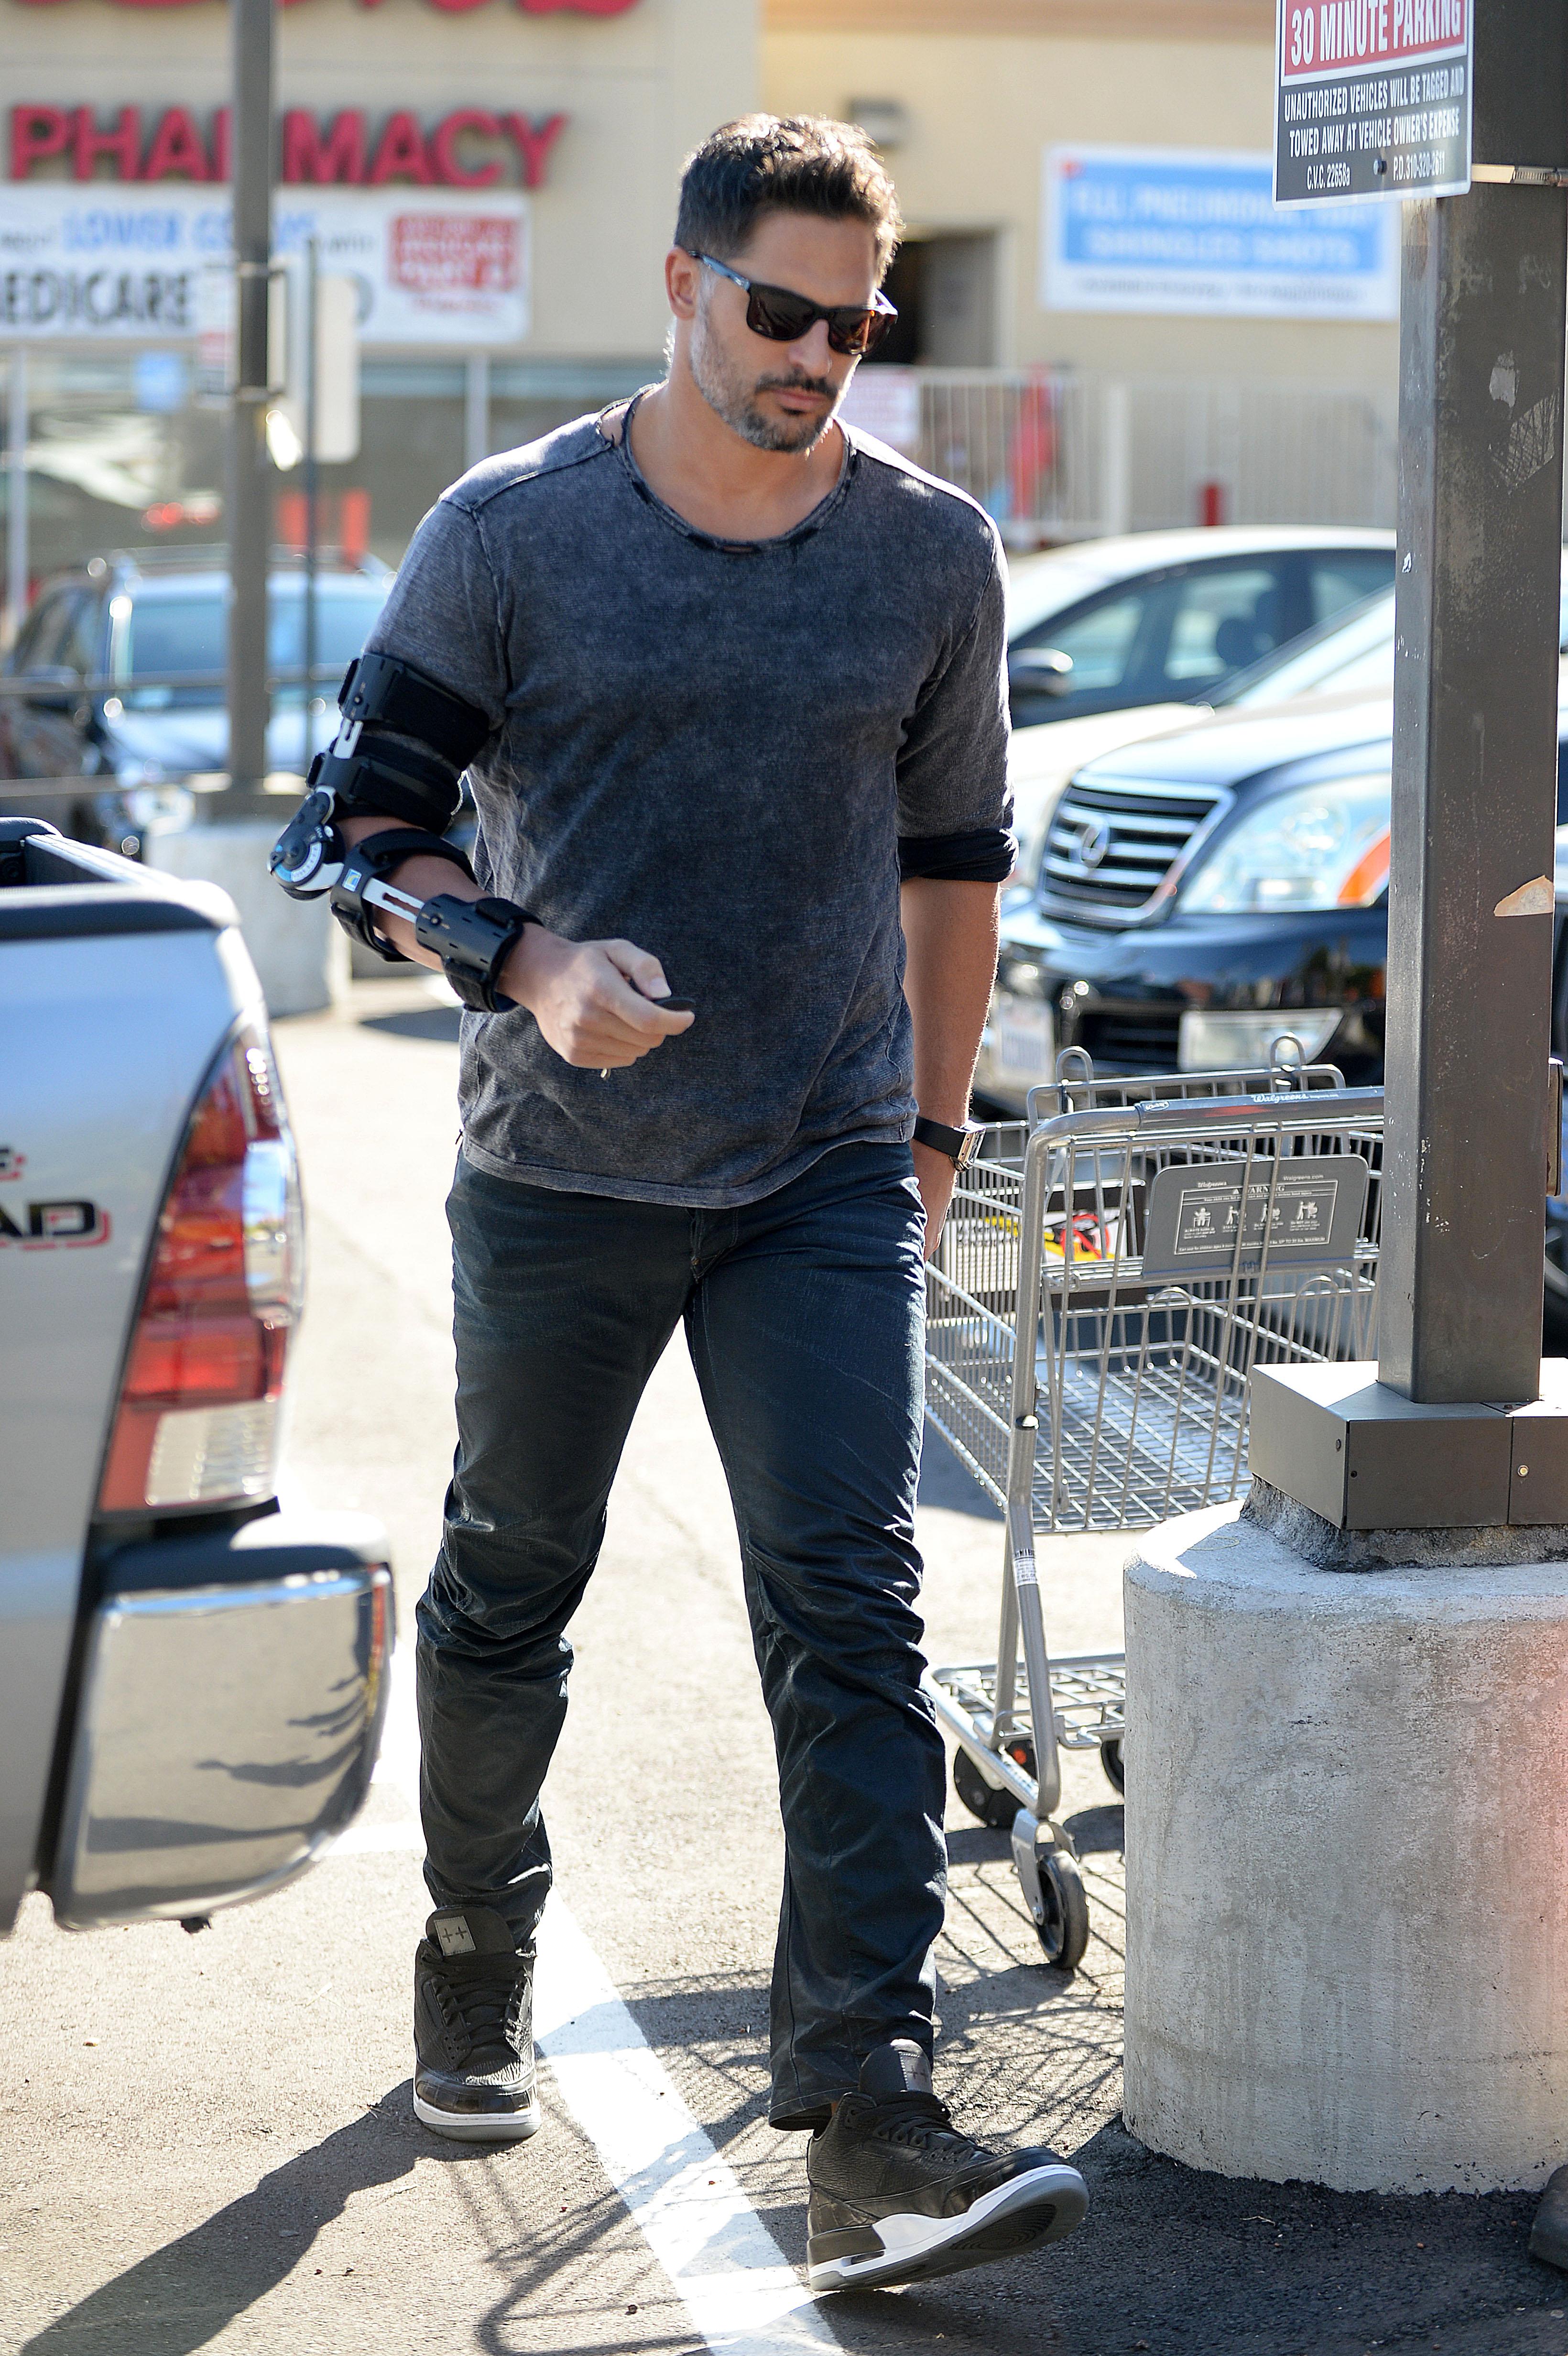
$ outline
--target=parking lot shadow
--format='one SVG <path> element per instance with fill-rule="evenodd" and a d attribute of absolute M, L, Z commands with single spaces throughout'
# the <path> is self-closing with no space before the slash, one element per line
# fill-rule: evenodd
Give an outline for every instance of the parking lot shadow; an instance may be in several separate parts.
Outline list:
<path fill-rule="evenodd" d="M 1000 1523 L 1000 1510 L 952 1450 L 941 1433 L 928 1421 L 925 1427 L 918 1494 L 919 1504 L 955 1511 Z"/>
<path fill-rule="evenodd" d="M 340 2215 L 353 2194 L 410 2175 L 418 2158 L 429 2155 L 432 2142 L 414 2123 L 407 2081 L 367 2114 L 271 2171 L 250 2191 L 99 2287 L 24 2343 L 18 2356 L 191 2356 L 283 2280 L 303 2259 L 321 2229 Z"/>
<path fill-rule="evenodd" d="M 1072 2264 L 1051 2282 L 1052 2319 L 1071 2349 L 1146 2348 L 1155 2356 L 1201 2349 L 1204 2356 L 1356 2356 L 1365 2351 L 1439 2347 L 1450 2356 L 1557 2356 L 1563 2344 L 1563 2283 L 1526 2252 L 1534 2194 L 1393 2196 L 1337 2192 L 1299 2182 L 1264 2183 L 1199 2172 L 1151 2153 L 1113 2121 L 1074 2154 L 1091 2186 L 1091 2227 L 1072 2244 Z"/>
<path fill-rule="evenodd" d="M 404 1037 L 443 1044 L 455 1044 L 459 1041 L 462 1007 L 433 1005 L 429 1007 L 361 1017 L 360 1027 Z"/>

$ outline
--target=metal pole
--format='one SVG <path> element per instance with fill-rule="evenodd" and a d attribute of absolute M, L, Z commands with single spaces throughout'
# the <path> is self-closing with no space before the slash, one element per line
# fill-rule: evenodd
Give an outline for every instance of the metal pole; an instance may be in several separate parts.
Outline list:
<path fill-rule="evenodd" d="M 29 418 L 27 358 L 21 346 L 13 347 L 7 371 L 6 466 L 7 472 L 6 617 L 9 638 L 13 643 L 26 615 L 29 568 L 29 531 L 27 454 Z"/>
<path fill-rule="evenodd" d="M 1380 1283 L 1380 1380 L 1418 1402 L 1521 1402 L 1539 1394 L 1563 520 L 1563 421 L 1568 198 L 1551 189 L 1479 185 L 1466 196 L 1404 206 L 1401 344 L 1400 473 L 1383 1249 Z M 1568 0 L 1488 0 L 1476 18 L 1475 151 L 1478 164 L 1568 163 Z"/>
<path fill-rule="evenodd" d="M 317 695 L 315 675 L 317 662 L 317 613 L 316 584 L 318 544 L 318 310 L 319 242 L 314 234 L 306 242 L 304 398 L 305 446 L 304 456 L 305 553 L 304 592 L 304 722 L 302 771 L 309 768 L 313 755 L 313 731 Z"/>
<path fill-rule="evenodd" d="M 226 496 L 230 580 L 228 680 L 230 784 L 240 789 L 258 787 L 267 769 L 267 590 L 271 534 L 272 470 L 265 443 L 273 109 L 273 0 L 231 0 L 233 241 L 236 271 L 236 384 L 229 416 Z"/>

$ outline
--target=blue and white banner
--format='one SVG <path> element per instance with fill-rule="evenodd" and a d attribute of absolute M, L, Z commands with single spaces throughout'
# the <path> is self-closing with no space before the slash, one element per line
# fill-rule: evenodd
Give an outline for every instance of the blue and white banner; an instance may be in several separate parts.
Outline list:
<path fill-rule="evenodd" d="M 1396 209 L 1372 203 L 1343 203 L 1318 215 L 1282 210 L 1273 202 L 1274 158 L 1266 154 L 1060 145 L 1044 155 L 1041 302 L 1051 310 L 1360 320 L 1397 318 L 1399 304 L 1399 216 Z"/>

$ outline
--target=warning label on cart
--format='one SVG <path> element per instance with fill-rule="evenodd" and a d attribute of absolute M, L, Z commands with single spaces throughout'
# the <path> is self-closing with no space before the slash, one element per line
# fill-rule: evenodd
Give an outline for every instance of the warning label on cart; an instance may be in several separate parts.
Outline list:
<path fill-rule="evenodd" d="M 1148 1189 L 1142 1271 L 1146 1282 L 1231 1273 L 1255 1275 L 1266 1260 L 1271 1269 L 1352 1264 L 1368 1190 L 1368 1163 L 1356 1154 L 1283 1162 L 1241 1162 L 1168 1168 L 1156 1174 Z"/>

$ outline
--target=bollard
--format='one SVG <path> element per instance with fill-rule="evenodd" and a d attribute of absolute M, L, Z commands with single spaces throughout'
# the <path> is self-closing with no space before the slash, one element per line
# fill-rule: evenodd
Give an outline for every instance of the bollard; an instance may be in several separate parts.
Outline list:
<path fill-rule="evenodd" d="M 1229 2176 L 1403 2193 L 1535 2188 L 1568 2158 L 1568 1579 L 1562 1560 L 1528 1560 L 1531 1546 L 1568 1547 L 1568 1532 L 1485 1532 L 1438 1568 L 1322 1569 L 1232 1505 L 1175 1521 L 1144 1539 L 1125 1572 L 1127 1663 L 1127 1913 L 1125 2122 L 1136 2137 L 1171 2158 Z"/>

